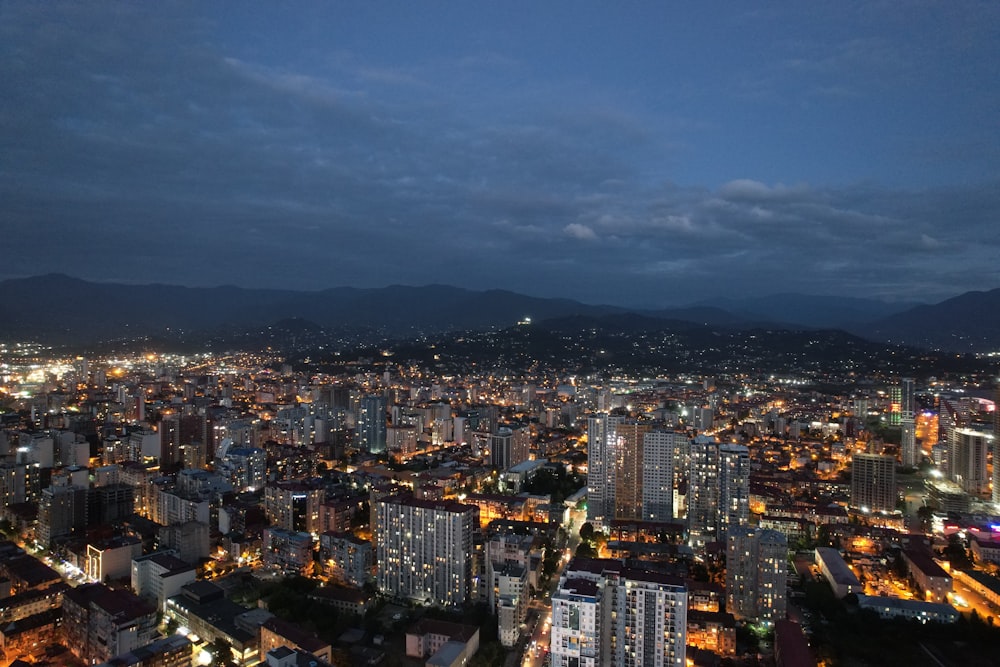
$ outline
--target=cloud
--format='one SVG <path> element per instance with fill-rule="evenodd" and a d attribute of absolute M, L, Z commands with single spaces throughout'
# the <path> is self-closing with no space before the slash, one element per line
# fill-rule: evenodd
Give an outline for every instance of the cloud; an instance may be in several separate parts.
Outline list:
<path fill-rule="evenodd" d="M 597 234 L 588 226 L 576 223 L 571 223 L 566 225 L 563 230 L 565 234 L 575 239 L 589 241 L 597 240 Z"/>
<path fill-rule="evenodd" d="M 0 80 L 7 82 L 0 104 L 0 190 L 5 271 L 14 276 L 59 270 L 92 278 L 208 285 L 226 283 L 319 288 L 340 284 L 458 282 L 472 288 L 500 287 L 599 302 L 652 303 L 701 298 L 723 290 L 739 294 L 794 290 L 930 298 L 999 282 L 995 225 L 1000 212 L 1000 183 L 990 175 L 958 185 L 889 185 L 850 174 L 835 182 L 767 174 L 767 163 L 815 149 L 763 124 L 744 127 L 717 113 L 719 98 L 699 108 L 683 92 L 664 86 L 659 67 L 626 82 L 627 72 L 613 68 L 613 87 L 597 71 L 556 76 L 552 62 L 485 42 L 458 53 L 418 46 L 363 51 L 353 42 L 324 57 L 277 40 L 258 47 L 217 33 L 225 23 L 192 18 L 183 7 L 154 18 L 130 5 L 47 6 L 13 3 L 0 8 Z M 814 79 L 794 92 L 835 91 L 837 65 L 879 55 L 878 44 L 791 45 L 808 63 L 735 68 L 733 77 L 766 73 L 778 92 L 795 76 Z M 963 144 L 946 136 L 939 151 Z M 987 127 L 977 135 L 986 144 L 995 136 Z M 932 167 L 958 161 L 933 159 Z"/>

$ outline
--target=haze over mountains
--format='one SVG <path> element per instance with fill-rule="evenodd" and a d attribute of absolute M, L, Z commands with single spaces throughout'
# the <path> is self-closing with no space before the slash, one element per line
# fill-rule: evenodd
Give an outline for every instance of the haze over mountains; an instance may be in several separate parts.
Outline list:
<path fill-rule="evenodd" d="M 50 344 L 77 344 L 148 336 L 171 337 L 210 332 L 224 336 L 294 318 L 334 331 L 369 332 L 390 337 L 507 327 L 526 316 L 538 321 L 564 317 L 559 326 L 592 325 L 596 318 L 625 328 L 635 316 L 663 321 L 663 329 L 689 327 L 693 324 L 729 329 L 767 328 L 776 329 L 839 328 L 869 339 L 951 351 L 986 351 L 1000 348 L 1000 288 L 987 292 L 969 292 L 934 305 L 887 303 L 869 299 L 785 294 L 753 299 L 716 299 L 681 308 L 645 310 L 606 305 L 592 305 L 566 299 L 539 298 L 502 290 L 475 291 L 441 285 L 416 287 L 394 286 L 367 289 L 340 287 L 314 292 L 227 287 L 193 288 L 162 284 L 134 285 L 89 282 L 56 273 L 28 278 L 0 281 L 0 340 L 33 340 Z"/>

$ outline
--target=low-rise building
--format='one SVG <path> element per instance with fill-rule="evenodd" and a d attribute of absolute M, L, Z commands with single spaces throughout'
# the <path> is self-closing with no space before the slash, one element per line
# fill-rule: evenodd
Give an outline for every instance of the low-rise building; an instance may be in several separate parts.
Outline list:
<path fill-rule="evenodd" d="M 973 536 L 970 541 L 970 548 L 974 561 L 978 563 L 989 563 L 1000 564 L 1000 540 L 993 540 L 983 536 Z"/>
<path fill-rule="evenodd" d="M 915 583 L 922 592 L 926 602 L 947 603 L 948 594 L 952 591 L 952 577 L 937 564 L 928 550 L 919 548 L 903 549 L 903 558 Z"/>
<path fill-rule="evenodd" d="M 955 570 L 955 578 L 980 595 L 990 603 L 995 606 L 1000 606 L 1000 578 L 977 570 Z"/>
<path fill-rule="evenodd" d="M 87 543 L 85 570 L 89 579 L 96 582 L 105 582 L 110 579 L 121 579 L 130 577 L 132 559 L 142 554 L 142 544 L 139 538 L 128 536 L 124 536 L 95 543 Z"/>
<path fill-rule="evenodd" d="M 166 616 L 196 635 L 201 639 L 210 643 L 221 641 L 230 647 L 232 660 L 239 665 L 257 664 L 259 656 L 259 627 L 274 615 L 262 609 L 249 610 L 225 598 L 223 589 L 207 581 L 195 581 L 184 586 L 181 593 L 168 599 L 166 607 Z"/>
<path fill-rule="evenodd" d="M 479 628 L 471 625 L 453 623 L 439 620 L 423 619 L 406 631 L 406 656 L 427 659 L 429 664 L 433 661 L 449 665 L 466 663 L 479 649 Z"/>
<path fill-rule="evenodd" d="M 374 601 L 371 595 L 361 589 L 336 586 L 321 586 L 312 590 L 308 595 L 310 599 L 332 607 L 345 616 L 354 616 L 363 617 L 373 606 Z"/>
<path fill-rule="evenodd" d="M 116 656 L 97 667 L 190 667 L 192 663 L 192 645 L 189 639 L 180 635 L 174 634 L 156 640 L 146 645 L 124 654 Z"/>
<path fill-rule="evenodd" d="M 131 582 L 133 590 L 139 597 L 154 604 L 159 611 L 165 610 L 167 599 L 179 594 L 183 586 L 196 580 L 197 576 L 195 568 L 172 554 L 168 553 L 156 553 L 134 559 L 131 565 Z"/>
<path fill-rule="evenodd" d="M 923 623 L 929 622 L 952 623 L 956 622 L 961 614 L 950 604 L 929 602 L 890 597 L 858 595 L 858 603 L 860 608 L 877 612 L 883 619 L 900 618 L 919 621 Z"/>
<path fill-rule="evenodd" d="M 0 653 L 10 657 L 29 652 L 35 647 L 48 645 L 59 640 L 62 620 L 62 611 L 58 609 L 51 609 L 0 625 Z"/>
<path fill-rule="evenodd" d="M 59 582 L 43 589 L 32 589 L 0 599 L 0 624 L 15 621 L 50 610 L 61 608 L 64 594 L 70 587 L 65 582 Z"/>
<path fill-rule="evenodd" d="M 273 616 L 260 626 L 260 652 L 265 655 L 272 650 L 283 646 L 293 649 L 302 649 L 315 657 L 328 662 L 331 661 L 332 647 L 330 643 L 322 640 L 294 624 Z"/>
<path fill-rule="evenodd" d="M 374 549 L 369 541 L 360 539 L 350 533 L 342 532 L 327 532 L 320 535 L 320 559 L 330 578 L 352 586 L 361 587 L 366 583 L 373 580 L 374 560 Z"/>
<path fill-rule="evenodd" d="M 693 611 L 689 609 L 687 615 L 687 645 L 710 651 L 721 656 L 732 656 L 736 654 L 736 619 L 731 613 L 719 612 Z"/>
<path fill-rule="evenodd" d="M 157 617 L 155 608 L 128 591 L 112 589 L 101 583 L 80 586 L 66 591 L 63 600 L 63 625 L 67 644 L 76 656 L 88 662 L 101 662 L 148 644 L 156 634 Z"/>
<path fill-rule="evenodd" d="M 815 562 L 833 590 L 837 598 L 842 598 L 851 593 L 859 594 L 863 592 L 863 588 L 857 577 L 850 569 L 839 552 L 835 549 L 827 547 L 820 547 L 815 550 Z"/>
<path fill-rule="evenodd" d="M 306 568 L 311 566 L 313 561 L 313 542 L 310 533 L 290 531 L 279 528 L 269 527 L 262 532 L 261 559 L 266 566 L 279 568 L 286 571 L 304 572 Z"/>

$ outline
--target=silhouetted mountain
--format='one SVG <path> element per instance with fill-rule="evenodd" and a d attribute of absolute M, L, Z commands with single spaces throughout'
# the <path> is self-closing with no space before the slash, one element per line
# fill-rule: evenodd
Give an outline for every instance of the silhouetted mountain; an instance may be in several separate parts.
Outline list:
<path fill-rule="evenodd" d="M 0 339 L 33 340 L 45 343 L 82 345 L 98 341 L 174 341 L 190 345 L 210 343 L 212 347 L 266 345 L 290 339 L 299 350 L 325 338 L 335 344 L 405 338 L 446 332 L 503 329 L 528 316 L 551 331 L 595 328 L 624 331 L 654 330 L 693 331 L 705 326 L 719 330 L 801 330 L 822 321 L 821 312 L 848 313 L 854 318 L 873 311 L 876 301 L 780 294 L 768 299 L 739 302 L 740 314 L 709 305 L 670 309 L 650 310 L 586 304 L 567 299 L 537 298 L 502 290 L 476 291 L 442 285 L 385 287 L 365 289 L 342 287 L 312 292 L 231 287 L 191 288 L 161 284 L 133 285 L 88 282 L 56 273 L 32 278 L 0 281 Z M 1000 289 L 988 293 L 972 292 L 933 306 L 921 306 L 883 318 L 870 325 L 839 321 L 836 326 L 874 340 L 886 340 L 953 350 L 974 350 L 1000 346 Z M 892 310 L 893 304 L 878 305 Z"/>
<path fill-rule="evenodd" d="M 920 305 L 853 329 L 858 334 L 870 338 L 925 348 L 959 352 L 993 351 L 1000 348 L 1000 288 L 987 291 L 971 291 L 933 305 Z"/>
<path fill-rule="evenodd" d="M 442 285 L 418 287 L 401 286 L 367 289 L 341 287 L 314 292 L 238 288 L 230 286 L 211 288 L 192 288 L 164 285 L 131 285 L 89 282 L 59 274 L 0 282 L 0 337 L 11 339 L 32 339 L 55 344 L 85 343 L 103 340 L 125 340 L 153 336 L 189 336 L 193 333 L 213 332 L 216 338 L 253 331 L 260 335 L 276 321 L 300 318 L 330 330 L 372 330 L 384 335 L 405 336 L 446 331 L 506 327 L 526 316 L 540 319 L 578 314 L 598 315 L 626 311 L 622 308 L 588 305 L 566 299 L 543 299 L 501 290 L 480 292 Z"/>
<path fill-rule="evenodd" d="M 851 297 L 809 295 L 796 293 L 780 293 L 761 297 L 740 299 L 722 297 L 699 302 L 694 306 L 712 306 L 729 312 L 732 316 L 747 320 L 773 321 L 814 328 L 847 328 L 857 324 L 887 317 L 919 305 L 911 302 L 886 302 L 870 299 Z"/>

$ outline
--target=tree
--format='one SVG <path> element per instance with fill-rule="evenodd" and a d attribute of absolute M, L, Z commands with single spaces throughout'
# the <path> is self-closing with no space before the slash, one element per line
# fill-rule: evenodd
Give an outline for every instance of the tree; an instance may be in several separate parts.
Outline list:
<path fill-rule="evenodd" d="M 581 527 L 579 533 L 581 540 L 585 542 L 590 542 L 593 540 L 595 531 L 592 524 L 586 521 Z"/>
<path fill-rule="evenodd" d="M 207 652 L 213 655 L 214 659 L 213 663 L 225 667 L 235 667 L 235 663 L 232 658 L 232 651 L 230 646 L 223 638 L 218 638 L 216 641 L 206 647 Z"/>

